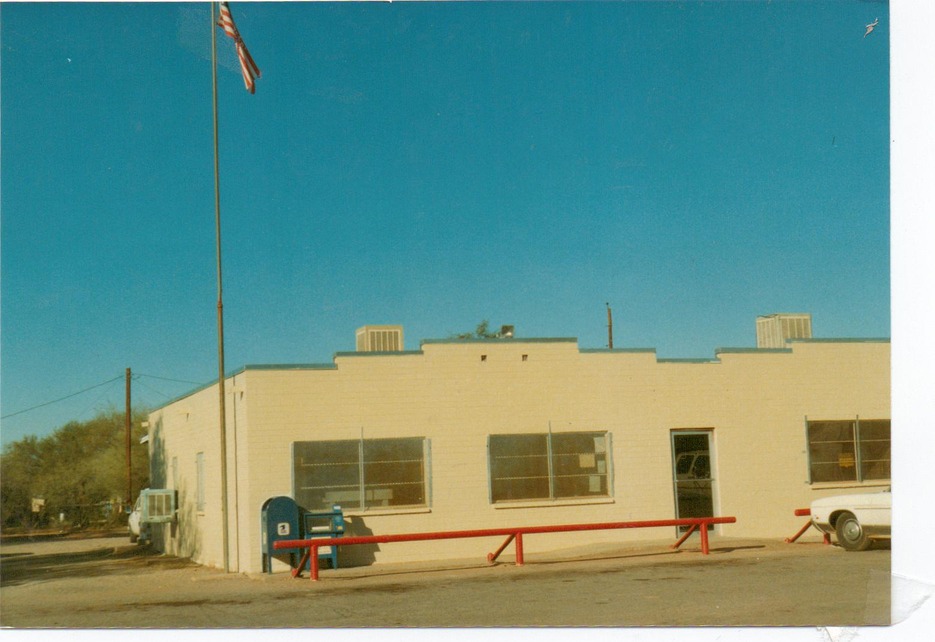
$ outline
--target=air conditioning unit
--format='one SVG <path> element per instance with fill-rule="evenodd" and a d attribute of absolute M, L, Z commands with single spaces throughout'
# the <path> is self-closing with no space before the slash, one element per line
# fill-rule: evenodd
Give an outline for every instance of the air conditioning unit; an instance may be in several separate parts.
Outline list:
<path fill-rule="evenodd" d="M 788 340 L 795 339 L 808 339 L 812 337 L 811 315 L 807 313 L 781 313 L 757 317 L 756 321 L 757 341 L 757 348 L 785 348 Z"/>
<path fill-rule="evenodd" d="M 403 335 L 403 329 L 401 325 L 368 325 L 360 328 L 356 331 L 356 351 L 361 352 L 395 352 L 404 350 Z"/>

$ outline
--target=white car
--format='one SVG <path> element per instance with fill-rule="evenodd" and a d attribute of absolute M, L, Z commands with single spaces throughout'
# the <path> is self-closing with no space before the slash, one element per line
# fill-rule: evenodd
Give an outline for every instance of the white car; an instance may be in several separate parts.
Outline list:
<path fill-rule="evenodd" d="M 822 532 L 836 535 L 838 544 L 847 551 L 863 551 L 870 547 L 872 540 L 891 538 L 892 489 L 888 488 L 882 492 L 864 493 L 826 497 L 813 501 L 810 508 L 812 523 Z"/>
<path fill-rule="evenodd" d="M 144 540 L 146 534 L 141 523 L 142 503 L 143 495 L 141 494 L 138 498 L 133 509 L 129 511 L 128 520 L 128 526 L 129 538 L 131 543 L 136 543 L 140 540 L 142 534 Z"/>
<path fill-rule="evenodd" d="M 148 488 L 144 488 L 136 499 L 136 504 L 133 508 L 133 510 L 127 509 L 129 514 L 127 518 L 127 530 L 130 534 L 130 543 L 134 544 L 138 543 L 142 544 L 149 541 L 150 537 L 149 530 L 149 524 L 143 521 L 143 499 L 146 495 Z"/>

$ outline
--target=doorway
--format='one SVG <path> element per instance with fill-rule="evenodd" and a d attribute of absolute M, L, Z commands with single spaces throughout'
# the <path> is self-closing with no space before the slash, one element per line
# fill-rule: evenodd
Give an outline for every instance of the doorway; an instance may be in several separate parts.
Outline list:
<path fill-rule="evenodd" d="M 704 517 L 715 516 L 715 483 L 712 446 L 713 429 L 694 429 L 688 430 L 680 429 L 671 431 L 672 465 L 676 518 Z M 683 531 L 689 527 L 679 527 Z"/>

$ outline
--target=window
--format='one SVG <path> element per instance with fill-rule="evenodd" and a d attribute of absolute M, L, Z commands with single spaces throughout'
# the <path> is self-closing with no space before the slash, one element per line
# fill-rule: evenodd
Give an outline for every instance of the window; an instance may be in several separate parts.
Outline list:
<path fill-rule="evenodd" d="M 490 435 L 488 442 L 491 499 L 493 503 L 524 500 L 542 500 L 609 496 L 609 433 L 568 433 Z"/>
<path fill-rule="evenodd" d="M 196 510 L 200 513 L 205 511 L 205 466 L 204 453 L 199 451 L 196 455 Z"/>
<path fill-rule="evenodd" d="M 426 467 L 428 441 L 422 437 L 409 438 L 293 442 L 294 496 L 298 504 L 308 509 L 330 508 L 335 503 L 346 509 L 363 509 L 385 507 L 410 507 L 427 506 Z"/>
<path fill-rule="evenodd" d="M 870 420 L 857 419 L 838 421 L 807 421 L 810 476 L 810 482 L 830 482 L 884 480 L 890 479 L 890 420 Z"/>

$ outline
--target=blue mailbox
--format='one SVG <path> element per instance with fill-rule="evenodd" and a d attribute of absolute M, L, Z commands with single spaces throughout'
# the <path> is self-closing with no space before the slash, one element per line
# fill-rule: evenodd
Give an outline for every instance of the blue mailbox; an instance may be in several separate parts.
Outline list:
<path fill-rule="evenodd" d="M 277 556 L 284 556 L 288 555 L 290 567 L 295 568 L 297 564 L 297 556 L 301 555 L 301 549 L 294 549 L 274 550 L 273 543 L 282 540 L 304 539 L 301 517 L 303 512 L 291 497 L 279 496 L 268 499 L 263 505 L 261 512 L 262 568 L 268 573 L 272 573 L 272 557 Z"/>
<path fill-rule="evenodd" d="M 276 550 L 272 547 L 275 542 L 285 540 L 298 540 L 322 537 L 336 538 L 344 535 L 345 525 L 341 507 L 336 505 L 329 511 L 321 511 L 311 512 L 298 505 L 290 496 L 277 496 L 265 501 L 261 510 L 262 569 L 268 573 L 272 573 L 272 558 L 287 556 L 291 568 L 297 568 L 299 561 L 306 550 L 298 548 Z M 337 546 L 324 546 L 319 548 L 319 561 L 329 560 L 332 568 L 338 568 Z M 311 563 L 307 562 L 305 568 L 309 568 Z"/>

